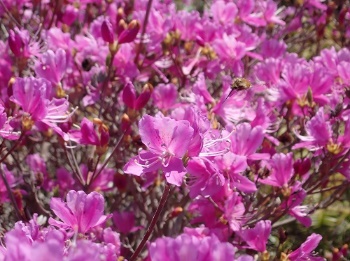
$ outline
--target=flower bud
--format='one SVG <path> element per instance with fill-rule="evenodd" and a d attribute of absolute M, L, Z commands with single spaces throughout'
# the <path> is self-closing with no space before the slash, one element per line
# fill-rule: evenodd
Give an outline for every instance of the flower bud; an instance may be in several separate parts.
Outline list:
<path fill-rule="evenodd" d="M 130 108 L 133 109 L 134 109 L 136 100 L 136 94 L 135 89 L 132 83 L 130 82 L 129 82 L 124 86 L 123 90 L 122 99 L 125 105 Z"/>
<path fill-rule="evenodd" d="M 127 133 L 125 134 L 129 134 L 130 132 L 130 128 L 131 122 L 129 116 L 127 114 L 123 114 L 121 121 L 121 129 Z"/>
<path fill-rule="evenodd" d="M 114 42 L 114 38 L 113 27 L 111 23 L 107 20 L 105 20 L 102 22 L 101 29 L 101 33 L 103 40 L 111 44 Z"/>
<path fill-rule="evenodd" d="M 136 101 L 135 108 L 137 110 L 141 109 L 142 108 L 146 105 L 150 98 L 153 91 L 153 86 L 151 84 L 147 83 L 143 88 L 142 92 L 139 96 Z"/>
<path fill-rule="evenodd" d="M 179 215 L 183 212 L 183 208 L 181 207 L 175 207 L 171 212 L 170 214 L 169 212 L 169 218 L 173 218 L 178 216 Z"/>
<path fill-rule="evenodd" d="M 16 57 L 21 57 L 23 56 L 24 48 L 24 42 L 22 38 L 19 33 L 12 30 L 10 30 L 9 38 L 8 39 L 8 43 L 11 50 Z"/>
<path fill-rule="evenodd" d="M 132 20 L 129 24 L 127 28 L 120 34 L 118 38 L 118 42 L 119 44 L 128 43 L 134 41 L 140 28 L 140 25 L 138 21 L 136 20 Z"/>

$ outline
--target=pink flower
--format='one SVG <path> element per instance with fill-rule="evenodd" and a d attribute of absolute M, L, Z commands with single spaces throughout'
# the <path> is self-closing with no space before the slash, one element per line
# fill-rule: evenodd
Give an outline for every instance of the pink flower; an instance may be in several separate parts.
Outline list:
<path fill-rule="evenodd" d="M 332 132 L 330 123 L 326 119 L 323 108 L 320 108 L 314 117 L 310 121 L 306 123 L 305 129 L 308 136 L 303 136 L 297 133 L 296 132 L 296 136 L 303 142 L 298 143 L 291 148 L 293 149 L 306 148 L 312 151 L 318 150 L 326 146 L 331 139 Z"/>
<path fill-rule="evenodd" d="M 312 222 L 311 218 L 309 215 L 309 207 L 305 205 L 299 205 L 302 203 L 306 196 L 306 192 L 305 190 L 301 188 L 301 183 L 297 181 L 295 185 L 292 187 L 290 196 L 288 197 L 286 201 L 282 202 L 281 207 L 283 210 L 287 210 L 289 215 L 290 215 L 296 219 L 302 224 L 306 227 L 307 227 L 311 226 Z"/>
<path fill-rule="evenodd" d="M 213 163 L 205 158 L 192 158 L 188 163 L 186 169 L 189 174 L 189 180 L 187 183 L 190 187 L 190 197 L 194 198 L 199 195 L 207 196 L 216 193 L 220 189 L 221 189 L 224 184 L 224 179 L 223 175 L 219 172 Z"/>
<path fill-rule="evenodd" d="M 186 173 L 182 160 L 182 158 L 188 150 L 194 130 L 190 125 L 188 121 L 182 120 L 177 121 L 167 117 L 153 117 L 146 114 L 139 122 L 139 130 L 142 141 L 147 147 L 148 151 L 142 150 L 138 156 L 131 158 L 124 168 L 125 173 L 131 174 L 139 176 L 142 174 L 160 169 L 164 171 L 167 182 L 179 186 L 181 185 L 183 177 Z"/>
<path fill-rule="evenodd" d="M 235 74 L 240 75 L 243 71 L 243 65 L 241 61 L 241 60 L 246 54 L 246 46 L 243 42 L 237 41 L 236 36 L 234 35 L 227 35 L 225 32 L 222 37 L 215 40 L 213 44 L 213 47 L 217 54 L 229 67 L 232 66 L 235 73 Z"/>
<path fill-rule="evenodd" d="M 9 46 L 11 50 L 16 57 L 26 58 L 30 58 L 32 55 L 36 55 L 40 54 L 40 48 L 39 44 L 32 39 L 28 31 L 16 28 L 14 30 L 10 30 L 10 34 L 8 40 Z"/>
<path fill-rule="evenodd" d="M 128 82 L 124 87 L 122 97 L 124 102 L 126 106 L 132 109 L 139 110 L 143 108 L 147 103 L 151 96 L 153 90 L 151 86 L 147 84 L 143 87 L 142 92 L 137 97 L 136 92 L 134 85 L 130 82 Z"/>
<path fill-rule="evenodd" d="M 156 86 L 153 92 L 152 96 L 154 104 L 159 108 L 163 110 L 168 110 L 172 108 L 175 105 L 178 93 L 177 88 L 174 84 L 170 83 L 171 84 L 160 84 Z"/>
<path fill-rule="evenodd" d="M 261 49 L 261 54 L 265 59 L 268 58 L 277 58 L 282 56 L 285 54 L 287 47 L 287 45 L 281 40 L 279 41 L 275 39 L 267 39 L 262 42 L 260 47 Z"/>
<path fill-rule="evenodd" d="M 59 85 L 64 75 L 65 71 L 67 67 L 66 57 L 66 53 L 63 49 L 59 48 L 54 52 L 51 50 L 49 50 L 43 54 L 40 58 L 40 62 L 38 60 L 35 66 L 35 71 L 37 75 L 38 76 L 47 80 L 53 83 L 55 87 L 56 86 Z"/>
<path fill-rule="evenodd" d="M 244 241 L 248 244 L 248 247 L 257 251 L 262 252 L 266 251 L 266 246 L 269 235 L 270 237 L 271 229 L 271 221 L 269 220 L 263 220 L 256 223 L 256 224 L 254 228 L 250 228 L 246 229 L 240 231 L 239 234 Z"/>
<path fill-rule="evenodd" d="M 229 243 L 225 242 L 220 242 L 216 236 L 198 236 L 185 234 L 181 234 L 181 235 L 173 239 L 168 237 L 159 238 L 154 242 L 149 245 L 149 253 L 151 261 L 161 261 L 165 260 L 170 261 L 193 260 L 199 261 L 212 260 L 228 261 L 235 260 L 235 250 L 233 246 Z"/>
<path fill-rule="evenodd" d="M 129 212 L 125 211 L 123 212 L 114 212 L 113 215 L 113 221 L 116 227 L 118 232 L 125 234 L 127 234 L 131 232 L 134 232 L 142 228 L 143 227 L 137 226 L 135 226 L 135 213 L 131 211 Z"/>
<path fill-rule="evenodd" d="M 22 107 L 23 112 L 22 127 L 25 131 L 31 130 L 34 124 L 40 129 L 44 129 L 50 127 L 56 132 L 62 136 L 64 136 L 63 131 L 56 124 L 68 121 L 72 113 L 67 113 L 69 107 L 69 103 L 67 99 L 60 99 L 52 98 L 52 91 L 50 82 L 41 78 L 28 77 L 26 78 L 17 78 L 13 86 L 13 95 L 11 98 L 12 101 Z"/>
<path fill-rule="evenodd" d="M 50 224 L 64 229 L 71 229 L 76 232 L 85 233 L 89 231 L 90 229 L 100 225 L 105 222 L 108 216 L 103 215 L 104 209 L 104 199 L 102 195 L 96 192 L 93 192 L 87 195 L 84 191 L 74 191 L 72 190 L 68 192 L 66 199 L 68 203 L 64 203 L 60 198 L 51 198 L 50 206 L 53 211 L 62 221 L 58 221 L 52 218 L 48 219 Z"/>
<path fill-rule="evenodd" d="M 231 229 L 234 231 L 238 231 L 240 230 L 242 225 L 244 225 L 244 218 L 245 208 L 241 198 L 237 192 L 234 192 L 225 202 L 225 217 L 228 221 Z"/>
<path fill-rule="evenodd" d="M 232 134 L 230 138 L 232 142 L 231 151 L 235 154 L 243 156 L 246 156 L 247 159 L 254 160 L 269 159 L 271 155 L 264 153 L 256 153 L 257 150 L 261 145 L 264 138 L 264 134 L 263 130 L 260 125 L 253 128 L 249 123 L 245 123 L 238 125 L 236 131 Z"/>
<path fill-rule="evenodd" d="M 4 176 L 7 182 L 11 188 L 15 186 L 15 182 L 16 182 L 15 178 L 12 173 L 12 172 L 9 171 L 5 165 L 1 164 L 0 168 L 1 167 L 4 174 Z M 8 202 L 9 200 L 8 196 L 9 196 L 5 183 L 4 183 L 2 178 L 0 176 L 0 203 Z"/>
<path fill-rule="evenodd" d="M 285 154 L 281 153 L 276 153 L 269 162 L 271 167 L 270 174 L 266 179 L 259 180 L 262 184 L 267 184 L 278 187 L 288 187 L 288 183 L 294 173 L 292 153 Z"/>
<path fill-rule="evenodd" d="M 97 153 L 103 154 L 107 149 L 107 147 L 109 140 L 109 131 L 107 126 L 103 124 L 103 122 L 98 119 L 94 120 L 94 122 L 98 126 L 97 131 L 95 130 L 93 122 L 89 121 L 88 119 L 84 117 L 81 122 L 81 125 L 80 130 L 74 130 L 69 133 L 70 138 L 80 144 L 89 145 L 93 145 L 97 146 Z"/>
<path fill-rule="evenodd" d="M 257 190 L 255 183 L 242 174 L 246 169 L 248 167 L 246 157 L 244 156 L 236 155 L 231 152 L 228 152 L 222 156 L 215 159 L 218 165 L 225 173 L 225 175 L 229 181 L 232 187 L 237 189 L 245 193 L 251 193 Z"/>
<path fill-rule="evenodd" d="M 309 236 L 305 242 L 297 249 L 288 255 L 289 260 L 294 261 L 322 261 L 325 259 L 320 257 L 315 257 L 312 253 L 312 252 L 317 246 L 321 240 L 322 236 L 318 234 L 313 233 L 313 234 Z"/>
<path fill-rule="evenodd" d="M 239 17 L 245 22 L 250 25 L 257 27 L 266 25 L 266 21 L 265 21 L 262 13 L 260 12 L 256 13 L 254 9 L 255 9 L 255 4 L 256 6 L 255 0 L 236 0 L 236 4 L 239 10 Z"/>
<path fill-rule="evenodd" d="M 220 0 L 215 2 L 211 5 L 211 10 L 213 17 L 213 19 L 223 25 L 233 24 L 236 18 L 238 11 L 236 6 L 233 2 L 225 3 L 224 1 Z"/>
<path fill-rule="evenodd" d="M 102 22 L 101 27 L 101 35 L 104 41 L 109 42 L 107 43 L 112 44 L 114 41 L 114 32 L 113 27 L 111 23 L 108 19 L 106 19 Z"/>

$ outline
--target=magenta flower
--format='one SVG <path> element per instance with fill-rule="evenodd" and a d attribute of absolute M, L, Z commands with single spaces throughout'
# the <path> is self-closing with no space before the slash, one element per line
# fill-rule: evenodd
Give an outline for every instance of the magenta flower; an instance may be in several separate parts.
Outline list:
<path fill-rule="evenodd" d="M 124 168 L 125 173 L 131 174 L 139 176 L 142 174 L 160 169 L 164 171 L 167 182 L 179 186 L 181 185 L 183 176 L 187 174 L 182 161 L 182 157 L 187 153 L 194 130 L 190 125 L 188 121 L 182 120 L 177 121 L 166 117 L 153 117 L 146 114 L 139 122 L 139 130 L 142 141 L 147 147 L 148 151 L 142 150 L 138 156 L 131 158 Z"/>
<path fill-rule="evenodd" d="M 281 40 L 279 41 L 275 39 L 267 39 L 262 42 L 260 47 L 261 49 L 261 54 L 265 59 L 270 58 L 277 58 L 282 56 L 285 54 L 287 47 L 287 45 Z M 266 64 L 266 59 L 265 62 Z"/>
<path fill-rule="evenodd" d="M 34 40 L 31 37 L 28 31 L 16 28 L 14 30 L 10 30 L 10 34 L 8 40 L 9 46 L 11 50 L 16 57 L 26 58 L 30 58 L 32 55 L 36 55 L 40 54 L 40 47 L 38 43 Z"/>
<path fill-rule="evenodd" d="M 309 207 L 306 205 L 300 205 L 303 201 L 307 195 L 305 190 L 301 188 L 301 183 L 297 181 L 295 185 L 291 188 L 290 193 L 287 198 L 280 206 L 283 211 L 287 211 L 289 215 L 293 217 L 306 227 L 310 227 L 312 223 L 311 217 L 309 215 Z"/>
<path fill-rule="evenodd" d="M 241 237 L 248 245 L 248 247 L 257 251 L 262 252 L 266 251 L 266 246 L 269 235 L 270 237 L 271 229 L 271 221 L 269 220 L 264 220 L 257 222 L 254 228 L 250 228 L 242 230 L 239 233 Z"/>
<path fill-rule="evenodd" d="M 43 54 L 40 58 L 40 62 L 38 61 L 35 66 L 35 71 L 37 75 L 38 76 L 47 80 L 51 82 L 55 86 L 59 85 L 64 75 L 65 71 L 67 67 L 66 57 L 66 53 L 63 49 L 59 48 L 54 52 L 51 50 L 49 50 Z"/>
<path fill-rule="evenodd" d="M 264 18 L 262 13 L 253 12 L 255 11 L 255 7 L 256 5 L 255 0 L 236 0 L 236 4 L 239 10 L 239 18 L 248 24 L 257 27 L 266 25 L 266 22 Z"/>
<path fill-rule="evenodd" d="M 114 212 L 112 218 L 114 223 L 116 227 L 118 232 L 125 234 L 126 234 L 137 231 L 138 230 L 142 228 L 141 226 L 135 226 L 135 213 L 131 211 L 125 211 L 123 212 Z"/>
<path fill-rule="evenodd" d="M 244 225 L 245 220 L 244 219 L 245 208 L 241 198 L 237 192 L 234 192 L 225 202 L 225 217 L 228 221 L 231 229 L 234 231 L 238 231 L 240 230 L 242 225 Z"/>
<path fill-rule="evenodd" d="M 28 77 L 26 78 L 17 78 L 13 86 L 13 95 L 10 100 L 21 106 L 23 111 L 22 126 L 25 131 L 31 130 L 34 124 L 40 129 L 46 130 L 50 127 L 56 132 L 62 136 L 65 136 L 62 130 L 57 126 L 57 123 L 67 122 L 73 113 L 67 113 L 69 106 L 68 100 L 64 98 L 60 99 L 52 98 L 52 91 L 50 82 L 41 78 Z"/>
<path fill-rule="evenodd" d="M 11 128 L 10 122 L 7 117 L 5 110 L 5 109 L 0 103 L 0 136 L 6 139 L 13 140 L 15 140 L 19 138 L 20 133 L 18 132 L 14 132 L 12 126 Z"/>
<path fill-rule="evenodd" d="M 291 148 L 293 149 L 306 148 L 312 151 L 318 150 L 326 146 L 331 139 L 332 132 L 330 123 L 326 119 L 323 108 L 320 108 L 314 117 L 310 121 L 306 123 L 305 129 L 308 136 L 303 136 L 297 133 L 296 132 L 296 136 L 303 142 L 298 143 Z"/>
<path fill-rule="evenodd" d="M 106 19 L 102 22 L 101 27 L 101 35 L 104 41 L 109 42 L 107 43 L 112 44 L 114 41 L 114 32 L 113 27 L 111 23 L 108 19 Z"/>
<path fill-rule="evenodd" d="M 315 257 L 312 253 L 312 252 L 317 246 L 321 240 L 322 236 L 318 234 L 313 233 L 313 234 L 309 236 L 305 242 L 297 249 L 288 255 L 289 260 L 294 261 L 322 261 L 325 259 L 320 257 Z"/>
<path fill-rule="evenodd" d="M 237 155 L 246 156 L 246 158 L 252 160 L 256 160 L 269 159 L 271 155 L 264 153 L 256 153 L 257 150 L 261 145 L 264 138 L 264 134 L 263 130 L 260 125 L 253 128 L 249 123 L 244 123 L 239 125 L 238 125 L 236 130 L 230 138 L 232 142 L 232 152 Z"/>
<path fill-rule="evenodd" d="M 159 108 L 163 110 L 168 110 L 172 108 L 175 105 L 178 93 L 177 88 L 174 84 L 170 83 L 171 84 L 161 84 L 157 85 L 153 92 L 152 96 L 154 104 Z"/>
<path fill-rule="evenodd" d="M 103 124 L 103 122 L 98 119 L 94 119 L 94 124 L 95 122 L 98 127 L 96 132 L 93 122 L 89 121 L 88 119 L 84 117 L 81 122 L 80 130 L 74 130 L 69 133 L 70 139 L 80 144 L 89 145 L 93 145 L 97 146 L 97 153 L 102 154 L 106 152 L 108 143 L 109 141 L 109 131 L 107 126 Z"/>
<path fill-rule="evenodd" d="M 15 186 L 16 180 L 12 173 L 12 172 L 9 171 L 5 165 L 1 164 L 0 167 L 2 168 L 1 172 L 2 170 L 4 173 L 5 179 L 6 177 L 7 182 L 11 188 Z M 6 202 L 7 202 L 11 199 L 8 198 L 8 192 L 5 183 L 4 183 L 2 178 L 0 178 L 0 204 Z"/>
<path fill-rule="evenodd" d="M 191 260 L 202 261 L 211 260 L 230 261 L 235 260 L 235 250 L 233 246 L 229 243 L 225 242 L 221 242 L 214 236 L 198 236 L 186 234 L 182 234 L 176 238 L 171 238 L 167 237 L 159 238 L 154 242 L 149 245 L 149 253 L 151 261 L 161 261 L 165 260 L 170 261 Z"/>
<path fill-rule="evenodd" d="M 213 163 L 205 158 L 192 158 L 188 163 L 186 168 L 189 175 L 189 180 L 187 183 L 190 187 L 190 197 L 194 198 L 199 195 L 207 196 L 212 195 L 218 191 L 225 184 L 223 175 L 220 173 Z"/>
<path fill-rule="evenodd" d="M 243 71 L 241 59 L 246 55 L 246 47 L 245 43 L 238 41 L 237 40 L 235 35 L 227 35 L 225 32 L 222 37 L 215 40 L 213 44 L 214 49 L 219 57 L 229 66 L 233 66 L 234 70 L 235 74 L 240 75 Z"/>
<path fill-rule="evenodd" d="M 151 96 L 152 92 L 152 88 L 150 85 L 146 84 L 143 88 L 141 93 L 140 93 L 137 97 L 135 88 L 131 82 L 129 82 L 124 86 L 123 91 L 122 99 L 126 106 L 132 109 L 139 110 L 143 108 L 147 103 Z"/>
<path fill-rule="evenodd" d="M 211 12 L 215 21 L 225 26 L 233 23 L 237 16 L 238 11 L 236 6 L 233 2 L 225 3 L 224 1 L 220 0 L 215 2 L 211 5 Z"/>
<path fill-rule="evenodd" d="M 267 184 L 278 187 L 288 187 L 288 183 L 294 173 L 292 153 L 285 154 L 281 153 L 276 153 L 269 162 L 271 167 L 270 174 L 266 179 L 259 180 L 262 184 Z"/>
<path fill-rule="evenodd" d="M 74 191 L 72 190 L 68 192 L 66 199 L 67 203 L 65 203 L 59 198 L 51 198 L 50 206 L 53 211 L 62 221 L 58 221 L 52 218 L 49 219 L 49 223 L 60 228 L 67 229 L 71 229 L 76 232 L 85 233 L 89 231 L 90 229 L 100 225 L 105 222 L 108 216 L 103 215 L 104 209 L 104 199 L 102 195 L 96 192 L 93 192 L 87 195 L 84 191 Z"/>
<path fill-rule="evenodd" d="M 248 167 L 246 157 L 244 156 L 236 155 L 231 152 L 228 152 L 222 156 L 215 159 L 219 167 L 225 172 L 226 176 L 230 183 L 232 187 L 237 189 L 245 193 L 251 193 L 257 190 L 255 183 L 250 180 L 242 174 Z"/>

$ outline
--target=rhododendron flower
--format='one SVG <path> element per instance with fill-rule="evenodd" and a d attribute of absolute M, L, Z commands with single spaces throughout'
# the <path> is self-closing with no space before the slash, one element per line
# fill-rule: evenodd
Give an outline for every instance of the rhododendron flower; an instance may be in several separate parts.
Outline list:
<path fill-rule="evenodd" d="M 124 86 L 123 90 L 123 94 L 122 98 L 125 105 L 132 109 L 137 110 L 139 110 L 143 108 L 147 103 L 151 96 L 153 88 L 150 84 L 145 84 L 139 96 L 137 98 L 135 88 L 131 82 L 129 82 Z"/>
<path fill-rule="evenodd" d="M 27 236 L 23 230 L 18 227 L 7 233 L 5 239 L 6 246 L 6 250 L 4 254 L 4 260 L 9 261 L 15 261 L 19 260 L 28 261 L 45 261 L 43 260 L 61 261 L 63 260 L 64 240 L 62 232 L 56 231 L 48 231 L 46 235 L 40 240 L 32 242 Z M 1 259 L 1 253 L 0 256 Z"/>
<path fill-rule="evenodd" d="M 38 43 L 33 39 L 31 38 L 30 33 L 26 30 L 15 28 L 14 30 L 10 30 L 8 41 L 10 49 L 16 57 L 26 58 L 30 58 L 33 55 L 39 55 L 40 53 L 40 47 Z"/>
<path fill-rule="evenodd" d="M 192 158 L 188 163 L 186 168 L 189 175 L 189 179 L 187 183 L 190 187 L 190 197 L 194 198 L 199 195 L 207 196 L 213 194 L 219 190 L 225 184 L 223 175 L 221 174 L 212 162 L 204 158 Z"/>
<path fill-rule="evenodd" d="M 10 123 L 5 112 L 5 108 L 0 104 L 0 136 L 6 139 L 13 140 L 15 140 L 19 138 L 20 133 L 18 132 L 13 131 L 13 129 L 10 125 Z"/>
<path fill-rule="evenodd" d="M 221 242 L 214 236 L 198 236 L 183 234 L 175 238 L 170 238 L 166 237 L 160 238 L 153 242 L 149 246 L 149 253 L 151 261 L 161 261 L 165 260 L 169 261 L 192 260 L 200 261 L 211 260 L 230 261 L 235 260 L 235 250 L 233 246 L 229 243 L 225 242 Z"/>
<path fill-rule="evenodd" d="M 326 119 L 326 117 L 323 108 L 320 108 L 314 117 L 310 121 L 306 123 L 305 128 L 307 136 L 303 136 L 297 133 L 296 132 L 296 136 L 303 142 L 298 143 L 291 148 L 293 149 L 306 148 L 312 151 L 318 150 L 326 146 L 331 140 L 332 131 L 330 123 Z"/>
<path fill-rule="evenodd" d="M 35 71 L 37 75 L 38 76 L 47 80 L 54 84 L 54 86 L 55 86 L 59 85 L 64 75 L 65 71 L 67 67 L 66 56 L 66 52 L 62 49 L 60 48 L 55 51 L 49 50 L 43 54 L 40 58 L 40 63 L 38 60 L 35 67 Z"/>
<path fill-rule="evenodd" d="M 50 224 L 64 229 L 71 229 L 76 232 L 82 233 L 86 233 L 91 229 L 104 223 L 108 217 L 108 216 L 103 215 L 104 209 L 104 199 L 102 195 L 96 192 L 88 194 L 82 191 L 72 191 L 74 190 L 68 192 L 66 199 L 67 203 L 65 203 L 59 198 L 51 198 L 50 206 L 53 211 L 62 221 L 58 221 L 52 218 L 48 219 Z"/>
<path fill-rule="evenodd" d="M 70 137 L 70 139 L 80 144 L 89 145 L 93 145 L 97 146 L 97 153 L 102 154 L 106 152 L 108 143 L 109 141 L 109 132 L 108 128 L 103 122 L 98 119 L 94 119 L 94 124 L 95 122 L 98 127 L 96 132 L 93 122 L 84 117 L 81 122 L 80 129 L 71 131 L 68 136 Z"/>
<path fill-rule="evenodd" d="M 112 218 L 114 223 L 116 227 L 118 232 L 125 234 L 127 234 L 131 232 L 134 232 L 142 228 L 141 226 L 135 226 L 135 213 L 130 211 L 126 211 L 124 212 L 114 212 Z"/>
<path fill-rule="evenodd" d="M 253 249 L 260 252 L 264 252 L 266 250 L 266 246 L 269 235 L 270 237 L 271 229 L 271 221 L 269 220 L 263 220 L 256 223 L 256 224 L 254 228 L 250 228 L 241 230 L 239 234 L 243 240 L 247 243 L 249 248 Z"/>
<path fill-rule="evenodd" d="M 309 236 L 305 242 L 297 249 L 288 255 L 289 260 L 294 261 L 321 261 L 325 260 L 324 258 L 320 257 L 315 257 L 312 253 L 312 252 L 317 246 L 321 240 L 322 236 L 318 234 L 313 233 L 313 234 Z"/>
<path fill-rule="evenodd" d="M 290 153 L 286 154 L 280 153 L 276 153 L 271 159 L 269 162 L 271 168 L 270 173 L 270 175 L 265 179 L 260 180 L 258 181 L 264 184 L 267 184 L 278 187 L 288 187 L 288 183 L 294 173 L 293 165 L 293 161 L 292 154 Z"/>
<path fill-rule="evenodd" d="M 12 173 L 7 169 L 5 165 L 1 164 L 0 167 L 1 167 L 5 178 L 8 184 L 11 188 L 15 186 L 15 182 L 16 182 L 15 178 Z M 0 204 L 5 202 L 9 201 L 7 188 L 2 178 L 0 176 Z"/>
<path fill-rule="evenodd" d="M 167 110 L 172 108 L 175 104 L 176 103 L 177 95 L 178 94 L 177 89 L 175 85 L 170 83 L 171 84 L 161 84 L 157 85 L 152 94 L 153 101 L 157 107 L 163 110 Z"/>
<path fill-rule="evenodd" d="M 249 123 L 244 123 L 237 126 L 236 130 L 230 138 L 232 142 L 231 148 L 233 153 L 239 155 L 244 156 L 248 159 L 252 160 L 256 160 L 269 159 L 271 155 L 264 153 L 256 153 L 257 149 L 261 146 L 264 136 L 263 129 L 259 126 L 252 128 Z"/>
<path fill-rule="evenodd" d="M 215 2 L 211 5 L 211 10 L 213 17 L 213 19 L 223 25 L 225 25 L 232 24 L 236 18 L 238 11 L 236 6 L 233 2 L 225 3 L 226 2 L 220 0 Z"/>
<path fill-rule="evenodd" d="M 131 174 L 139 176 L 142 174 L 160 169 L 165 173 L 166 180 L 170 183 L 178 186 L 181 185 L 183 177 L 186 173 L 182 160 L 182 157 L 187 153 L 194 130 L 190 125 L 188 121 L 182 120 L 177 121 L 166 117 L 153 117 L 146 114 L 139 122 L 139 130 L 142 142 L 147 146 L 148 151 L 143 150 L 139 152 L 138 156 L 131 158 L 124 168 L 125 173 Z"/>
<path fill-rule="evenodd" d="M 307 194 L 305 190 L 300 186 L 302 185 L 298 180 L 295 185 L 290 189 L 288 193 L 288 189 L 286 192 L 289 194 L 286 194 L 287 198 L 280 206 L 283 211 L 287 210 L 289 215 L 293 217 L 306 227 L 310 227 L 312 223 L 311 217 L 309 215 L 309 207 L 305 205 L 300 205 L 303 201 L 305 198 Z"/>
<path fill-rule="evenodd" d="M 51 84 L 46 80 L 41 78 L 28 77 L 24 78 L 17 78 L 13 86 L 13 95 L 10 100 L 22 107 L 23 113 L 22 126 L 25 131 L 30 130 L 34 124 L 40 129 L 51 127 L 56 132 L 62 136 L 65 136 L 62 130 L 57 125 L 57 123 L 66 122 L 73 113 L 67 113 L 69 107 L 69 103 L 66 98 L 60 99 L 52 98 L 52 92 Z"/>
<path fill-rule="evenodd" d="M 244 214 L 245 212 L 245 208 L 241 198 L 237 192 L 234 192 L 225 202 L 225 217 L 229 223 L 230 227 L 233 231 L 239 231 L 244 224 L 245 220 Z"/>
<path fill-rule="evenodd" d="M 222 156 L 215 159 L 219 167 L 225 172 L 226 176 L 230 183 L 233 188 L 237 188 L 240 191 L 247 193 L 251 193 L 257 190 L 255 183 L 243 175 L 241 174 L 248 168 L 247 162 L 245 156 L 236 155 L 231 152 L 228 152 Z"/>

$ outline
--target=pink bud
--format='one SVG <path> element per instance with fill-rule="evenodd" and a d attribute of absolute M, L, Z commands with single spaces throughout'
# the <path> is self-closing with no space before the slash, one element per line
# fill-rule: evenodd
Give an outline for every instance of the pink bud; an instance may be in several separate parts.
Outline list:
<path fill-rule="evenodd" d="M 10 30 L 10 34 L 8 40 L 9 46 L 14 55 L 17 57 L 23 56 L 24 44 L 23 40 L 18 32 L 16 32 L 12 30 Z"/>
<path fill-rule="evenodd" d="M 110 137 L 108 128 L 104 125 L 102 125 L 100 129 L 100 143 L 102 147 L 108 145 L 109 139 Z"/>
<path fill-rule="evenodd" d="M 135 105 L 134 105 L 136 100 L 136 96 L 135 89 L 132 83 L 130 82 L 124 86 L 123 91 L 122 99 L 126 106 L 130 108 L 134 109 Z"/>
<path fill-rule="evenodd" d="M 143 90 L 141 94 L 139 96 L 136 101 L 135 108 L 137 110 L 141 109 L 142 108 L 146 105 L 150 98 L 153 90 L 153 86 L 150 84 L 146 84 L 143 88 Z"/>
<path fill-rule="evenodd" d="M 134 41 L 140 28 L 140 25 L 138 21 L 134 20 L 132 20 L 129 24 L 127 28 L 120 34 L 118 38 L 118 42 L 119 44 L 128 43 Z"/>
<path fill-rule="evenodd" d="M 109 20 L 105 20 L 102 22 L 101 29 L 101 33 L 103 40 L 111 44 L 114 42 L 114 38 L 113 27 Z"/>

